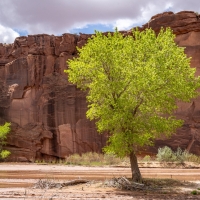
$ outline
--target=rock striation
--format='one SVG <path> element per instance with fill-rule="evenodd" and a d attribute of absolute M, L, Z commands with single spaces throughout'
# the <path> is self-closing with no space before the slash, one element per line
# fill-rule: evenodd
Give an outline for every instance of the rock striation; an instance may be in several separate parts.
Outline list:
<path fill-rule="evenodd" d="M 63 71 L 67 68 L 66 60 L 70 59 L 77 55 L 76 46 L 82 47 L 92 35 L 84 34 L 75 35 L 71 34 L 65 34 L 58 36 L 43 34 L 31 35 L 16 38 L 13 44 L 4 45 L 0 43 L 0 125 L 7 121 L 12 123 L 12 130 L 9 135 L 7 147 L 12 153 L 9 159 L 13 161 L 33 161 L 37 159 L 51 159 L 64 158 L 73 153 L 81 153 L 89 151 L 95 151 L 100 152 L 106 141 L 106 135 L 99 135 L 96 130 L 94 121 L 90 121 L 86 119 L 85 115 L 87 108 L 85 94 L 69 82 L 67 76 Z M 149 22 L 139 29 L 142 30 L 151 26 L 158 33 L 161 27 L 171 27 L 176 35 L 176 42 L 179 46 L 186 47 L 185 52 L 191 58 L 191 67 L 197 68 L 197 75 L 200 75 L 200 22 L 199 15 L 193 12 L 184 11 L 175 14 L 171 12 L 167 12 L 153 16 Z M 155 153 L 157 148 L 166 145 L 170 146 L 175 150 L 178 146 L 200 155 L 200 97 L 189 103 L 178 103 L 179 107 L 176 113 L 177 117 L 185 120 L 183 127 L 178 130 L 176 134 L 169 139 L 157 139 L 155 147 L 148 148 L 147 151 Z M 130 34 L 129 30 L 123 34 Z"/>
<path fill-rule="evenodd" d="M 73 153 L 81 153 L 89 151 L 100 151 L 105 144 L 105 136 L 99 135 L 96 130 L 94 122 L 87 121 L 85 114 L 87 108 L 85 94 L 77 89 L 75 85 L 70 84 L 64 71 L 67 67 L 66 60 L 76 55 L 76 46 L 80 47 L 85 44 L 87 39 L 91 35 L 82 35 L 64 34 L 59 37 L 51 35 L 41 34 L 39 35 L 30 35 L 26 37 L 17 37 L 13 44 L 7 45 L 0 44 L 0 123 L 7 121 L 12 122 L 12 131 L 9 135 L 7 148 L 12 152 L 10 159 L 16 161 L 33 161 L 36 159 L 42 159 L 63 158 Z"/>

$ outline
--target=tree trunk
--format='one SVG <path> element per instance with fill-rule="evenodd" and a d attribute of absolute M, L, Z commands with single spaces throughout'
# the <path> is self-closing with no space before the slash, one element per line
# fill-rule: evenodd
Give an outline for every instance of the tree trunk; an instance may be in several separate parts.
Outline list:
<path fill-rule="evenodd" d="M 132 151 L 130 154 L 131 171 L 132 173 L 132 180 L 136 182 L 141 182 L 142 178 L 138 165 L 137 158 L 134 152 Z"/>

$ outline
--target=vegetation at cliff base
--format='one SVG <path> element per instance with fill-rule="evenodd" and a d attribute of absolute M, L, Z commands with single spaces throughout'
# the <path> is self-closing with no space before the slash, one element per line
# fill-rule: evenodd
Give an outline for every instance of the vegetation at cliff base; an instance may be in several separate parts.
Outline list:
<path fill-rule="evenodd" d="M 158 152 L 156 156 L 156 160 L 163 163 L 164 162 L 169 162 L 173 163 L 173 162 L 185 164 L 183 163 L 188 162 L 200 163 L 200 157 L 194 154 L 190 153 L 186 150 L 182 150 L 179 146 L 176 151 L 173 151 L 170 147 L 166 146 L 163 147 L 158 149 Z"/>
<path fill-rule="evenodd" d="M 65 164 L 72 165 L 80 165 L 91 166 L 95 166 L 116 165 L 129 166 L 129 161 L 126 156 L 122 159 L 121 159 L 115 155 L 111 154 L 100 154 L 93 152 L 89 152 L 81 155 L 77 154 L 75 154 L 71 155 L 66 158 Z"/>
<path fill-rule="evenodd" d="M 3 159 L 7 158 L 10 154 L 11 153 L 7 150 L 3 150 L 3 147 L 6 143 L 7 136 L 10 131 L 10 123 L 5 123 L 4 125 L 0 126 L 0 157 Z"/>
<path fill-rule="evenodd" d="M 170 28 L 165 29 L 161 29 L 158 35 L 151 29 L 147 29 L 141 32 L 135 29 L 132 31 L 132 35 L 124 35 L 116 30 L 114 33 L 105 34 L 98 32 L 90 38 L 85 46 L 78 48 L 79 56 L 67 61 L 69 68 L 65 71 L 69 76 L 69 81 L 77 85 L 78 88 L 87 91 L 87 99 L 88 105 L 87 118 L 91 120 L 96 120 L 96 124 L 97 128 L 100 133 L 106 132 L 110 135 L 107 144 L 108 145 L 104 148 L 104 152 L 113 153 L 120 157 L 130 156 L 132 175 L 133 181 L 141 181 L 141 175 L 138 166 L 136 154 L 140 148 L 146 145 L 153 145 L 153 140 L 163 135 L 168 136 L 175 132 L 177 128 L 181 126 L 183 122 L 174 116 L 174 112 L 177 108 L 177 101 L 188 102 L 199 94 L 195 91 L 200 85 L 200 78 L 195 76 L 195 69 L 190 67 L 190 58 L 187 58 L 183 48 L 178 47 L 174 41 L 175 36 Z"/>

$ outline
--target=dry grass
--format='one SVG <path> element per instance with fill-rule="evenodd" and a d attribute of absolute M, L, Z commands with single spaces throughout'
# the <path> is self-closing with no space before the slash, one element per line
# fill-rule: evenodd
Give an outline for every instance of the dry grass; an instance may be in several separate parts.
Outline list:
<path fill-rule="evenodd" d="M 110 154 L 100 154 L 93 152 L 89 152 L 81 155 L 77 154 L 70 155 L 70 156 L 66 158 L 65 164 L 72 165 L 92 166 L 97 166 L 114 165 L 129 165 L 129 159 L 127 158 L 122 158 L 124 159 L 119 158 L 114 155 Z"/>
<path fill-rule="evenodd" d="M 164 147 L 159 149 L 158 154 L 154 156 L 147 155 L 143 157 L 138 157 L 138 161 L 139 167 L 155 167 L 155 163 L 157 163 L 156 166 L 165 167 L 179 168 L 182 167 L 182 168 L 195 167 L 200 164 L 200 157 L 196 155 L 183 151 L 180 148 L 176 150 L 178 151 L 173 151 L 168 147 Z M 50 161 L 42 160 L 36 160 L 35 162 L 39 164 L 64 164 L 69 165 L 90 166 L 117 166 L 130 167 L 130 162 L 128 157 L 122 158 L 117 157 L 116 155 L 110 154 L 101 154 L 94 152 L 86 152 L 88 153 L 84 153 L 81 155 L 77 154 L 73 154 L 69 156 L 62 160 L 54 160 Z"/>

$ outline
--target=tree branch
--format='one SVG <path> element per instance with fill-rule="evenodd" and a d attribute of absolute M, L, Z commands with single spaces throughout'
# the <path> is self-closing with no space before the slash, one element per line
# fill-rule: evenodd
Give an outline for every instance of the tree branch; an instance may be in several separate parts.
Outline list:
<path fill-rule="evenodd" d="M 131 81 L 131 79 L 124 88 L 117 96 L 119 99 L 120 97 L 126 90 L 129 85 L 130 85 Z"/>
<path fill-rule="evenodd" d="M 133 112 L 133 116 L 135 116 L 140 106 L 143 102 L 143 99 L 141 97 L 140 101 L 135 108 Z"/>

